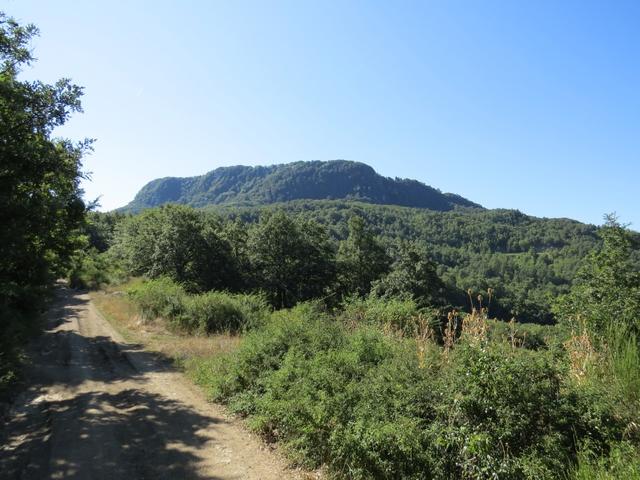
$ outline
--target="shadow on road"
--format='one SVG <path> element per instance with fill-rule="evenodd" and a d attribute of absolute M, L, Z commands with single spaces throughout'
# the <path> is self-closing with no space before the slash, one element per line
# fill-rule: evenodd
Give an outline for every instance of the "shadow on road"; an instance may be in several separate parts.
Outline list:
<path fill-rule="evenodd" d="M 207 441 L 197 431 L 210 428 L 217 422 L 197 414 L 177 402 L 139 390 L 125 390 L 116 394 L 89 392 L 64 400 L 43 400 L 39 413 L 42 417 L 36 423 L 29 413 L 13 419 L 10 426 L 12 431 L 24 437 L 18 449 L 11 452 L 3 451 L 0 457 L 0 470 L 2 478 L 39 479 L 50 478 L 81 479 L 185 479 L 212 478 L 198 476 L 197 465 L 200 459 L 193 451 Z"/>
<path fill-rule="evenodd" d="M 17 405 L 4 428 L 0 428 L 0 479 L 38 479 L 53 478 L 76 479 L 183 479 L 216 478 L 201 475 L 197 469 L 201 459 L 197 450 L 212 438 L 203 432 L 214 428 L 221 420 L 201 415 L 184 404 L 146 390 L 146 374 L 171 369 L 168 359 L 143 351 L 139 345 L 119 344 L 106 336 L 86 336 L 68 327 L 68 323 L 87 314 L 87 301 L 71 292 L 64 292 L 51 311 L 48 330 L 31 345 L 32 364 L 27 373 L 28 386 L 18 400 Z"/>

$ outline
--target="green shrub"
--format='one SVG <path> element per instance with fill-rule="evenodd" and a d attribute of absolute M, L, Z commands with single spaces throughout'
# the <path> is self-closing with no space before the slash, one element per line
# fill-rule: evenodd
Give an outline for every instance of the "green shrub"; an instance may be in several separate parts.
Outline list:
<path fill-rule="evenodd" d="M 264 322 L 269 313 L 269 308 L 264 296 L 252 294 L 235 294 L 214 291 L 201 294 L 187 294 L 182 286 L 167 278 L 146 281 L 130 289 L 128 293 L 137 305 L 142 316 L 147 319 L 163 318 L 172 328 L 188 333 L 210 334 L 214 332 L 229 331 L 241 331 L 256 327 Z"/>
<path fill-rule="evenodd" d="M 291 309 L 274 312 L 268 322 L 260 328 L 247 334 L 242 343 L 242 347 L 231 355 L 219 357 L 207 363 L 197 375 L 201 383 L 209 388 L 212 398 L 229 403 L 234 411 L 247 414 L 252 412 L 252 403 L 244 400 L 263 394 L 264 390 L 263 380 L 281 365 L 282 360 L 289 350 L 298 350 L 306 357 L 310 357 L 316 352 L 337 346 L 344 340 L 342 328 L 337 322 L 333 321 L 314 303 L 302 303 Z"/>
<path fill-rule="evenodd" d="M 446 374 L 445 402 L 438 404 L 436 420 L 428 428 L 428 433 L 440 454 L 439 476 L 463 478 L 552 478 L 564 468 L 564 462 L 571 457 L 574 433 L 571 426 L 578 423 L 579 419 L 563 389 L 563 373 L 552 357 L 544 352 L 534 352 L 496 343 L 483 348 L 460 345 L 453 352 L 452 362 Z"/>
<path fill-rule="evenodd" d="M 532 323 L 508 322 L 497 320 L 489 320 L 489 336 L 492 341 L 509 342 L 523 348 L 536 350 L 546 348 L 553 345 L 558 345 L 567 339 L 568 335 L 560 326 L 554 325 L 543 325 Z"/>
<path fill-rule="evenodd" d="M 348 385 L 348 401 L 341 405 L 341 421 L 335 426 L 329 441 L 330 456 L 327 462 L 334 472 L 344 472 L 342 478 L 365 479 L 373 478 L 390 479 L 402 478 L 411 479 L 430 479 L 435 477 L 437 459 L 433 459 L 433 451 L 425 434 L 425 426 L 435 418 L 434 405 L 441 401 L 440 394 L 442 388 L 434 388 L 438 384 L 441 359 L 437 348 L 432 348 L 423 366 L 419 363 L 414 346 L 409 342 L 398 343 L 394 342 L 380 361 L 370 366 L 364 375 Z"/>
<path fill-rule="evenodd" d="M 182 286 L 165 277 L 160 279 L 150 280 L 137 285 L 129 289 L 128 294 L 136 304 L 143 318 L 150 320 L 158 318 L 162 318 L 171 321 L 179 317 L 184 311 L 185 298 L 187 294 Z"/>
<path fill-rule="evenodd" d="M 608 351 L 611 374 L 626 406 L 637 411 L 640 410 L 640 345 L 637 336 L 633 333 L 619 329 L 618 331 L 612 330 L 608 335 L 610 345 Z"/>
<path fill-rule="evenodd" d="M 638 447 L 626 442 L 623 442 L 613 445 L 608 455 L 599 455 L 586 448 L 579 453 L 577 466 L 569 478 L 576 480 L 616 480 L 620 479 L 631 480 L 635 480 L 640 479 L 640 451 Z"/>
<path fill-rule="evenodd" d="M 412 335 L 415 330 L 417 317 L 420 311 L 415 301 L 409 298 L 386 298 L 370 295 L 365 298 L 353 297 L 346 300 L 342 305 L 343 310 L 342 319 L 346 322 L 352 324 L 357 324 L 372 325 L 407 334 Z"/>
<path fill-rule="evenodd" d="M 392 350 L 389 340 L 376 330 L 364 329 L 342 338 L 342 344 L 331 348 L 317 350 L 313 356 L 306 355 L 302 349 L 295 347 L 288 350 L 283 356 L 279 367 L 261 381 L 265 393 L 255 397 L 254 407 L 255 411 L 250 424 L 269 438 L 280 440 L 296 461 L 309 466 L 315 466 L 333 460 L 334 436 L 339 428 L 354 421 L 353 410 L 361 394 L 360 383 L 369 371 L 390 355 Z"/>
<path fill-rule="evenodd" d="M 113 269 L 113 264 L 105 258 L 105 254 L 101 254 L 93 249 L 88 251 L 82 250 L 77 251 L 71 259 L 70 263 L 70 267 L 67 274 L 70 288 L 87 289 L 96 289 L 105 284 L 109 283 L 111 270 Z"/>
<path fill-rule="evenodd" d="M 340 478 L 404 478 L 427 479 L 470 478 L 534 479 L 561 477 L 576 456 L 577 442 L 588 441 L 603 452 L 620 429 L 620 421 L 614 418 L 606 392 L 579 388 L 567 381 L 565 361 L 558 349 L 526 350 L 499 341 L 472 347 L 461 342 L 447 354 L 431 342 L 420 357 L 415 340 L 385 336 L 379 328 L 365 325 L 354 327 L 326 316 L 315 306 L 306 304 L 289 311 L 279 311 L 261 327 L 249 333 L 236 353 L 203 364 L 196 376 L 216 400 L 228 403 L 233 411 L 249 416 L 249 424 L 267 438 L 281 443 L 296 462 L 313 467 L 325 464 Z"/>
<path fill-rule="evenodd" d="M 602 432 L 611 421 L 611 416 L 588 403 L 586 398 L 563 383 L 564 373 L 553 356 L 504 346 L 494 345 L 484 348 L 461 346 L 445 357 L 435 353 L 432 347 L 422 367 L 410 348 L 396 348 L 391 355 L 369 372 L 357 386 L 358 395 L 348 407 L 352 419 L 336 427 L 332 439 L 330 463 L 335 471 L 349 472 L 346 478 L 439 478 L 502 478 L 506 479 L 539 478 L 558 478 L 575 454 L 575 437 L 592 438 L 601 446 Z"/>
<path fill-rule="evenodd" d="M 173 320 L 179 327 L 187 331 L 195 331 L 205 334 L 223 331 L 240 331 L 262 324 L 269 311 L 269 308 L 265 298 L 259 295 L 241 294 L 232 294 L 225 292 L 217 292 L 213 291 L 201 294 L 185 296 L 182 313 Z"/>

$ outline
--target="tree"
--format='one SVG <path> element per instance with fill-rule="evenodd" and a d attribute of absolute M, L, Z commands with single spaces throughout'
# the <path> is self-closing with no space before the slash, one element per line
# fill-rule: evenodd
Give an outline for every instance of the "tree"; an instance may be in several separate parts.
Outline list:
<path fill-rule="evenodd" d="M 226 222 L 221 232 L 221 236 L 228 242 L 231 247 L 231 257 L 234 264 L 234 268 L 237 273 L 237 284 L 231 288 L 235 290 L 245 290 L 250 288 L 252 280 L 250 256 L 248 250 L 248 225 L 237 218 L 236 220 Z"/>
<path fill-rule="evenodd" d="M 33 58 L 28 46 L 31 38 L 39 32 L 33 25 L 22 26 L 0 12 L 0 226 L 0 304 L 0 308 L 26 307 L 32 302 L 30 292 L 49 283 L 52 277 L 62 273 L 70 256 L 80 244 L 78 229 L 83 221 L 86 209 L 79 184 L 82 178 L 81 159 L 84 153 L 91 148 L 91 141 L 85 141 L 75 144 L 68 140 L 51 138 L 53 130 L 65 123 L 71 113 L 81 111 L 81 88 L 64 79 L 50 85 L 38 81 L 30 82 L 18 80 L 20 68 L 31 63 Z"/>
<path fill-rule="evenodd" d="M 153 278 L 165 276 L 183 284 L 188 290 L 197 291 L 231 288 L 237 284 L 237 275 L 229 242 L 220 235 L 223 226 L 216 218 L 209 216 L 190 207 L 179 205 L 168 205 L 155 209 L 148 210 L 123 222 L 117 235 L 119 240 L 112 253 L 123 260 L 129 272 L 135 275 L 146 275 Z"/>
<path fill-rule="evenodd" d="M 374 283 L 372 292 L 378 296 L 387 297 L 398 297 L 409 296 L 420 306 L 433 306 L 445 303 L 446 288 L 443 282 L 438 276 L 435 265 L 431 260 L 425 247 L 415 242 L 402 242 L 399 247 L 396 258 L 393 263 L 389 274 Z"/>
<path fill-rule="evenodd" d="M 335 276 L 335 255 L 325 229 L 314 222 L 297 220 L 280 211 L 260 219 L 260 223 L 251 230 L 248 241 L 248 249 L 254 275 L 254 285 L 265 291 L 271 303 L 278 307 L 289 307 L 300 301 L 320 296 L 332 282 Z"/>
<path fill-rule="evenodd" d="M 79 228 L 83 222 L 86 210 L 79 184 L 82 178 L 81 159 L 84 153 L 91 148 L 90 140 L 77 143 L 52 137 L 53 130 L 65 123 L 71 113 L 81 111 L 80 98 L 83 90 L 65 78 L 51 85 L 37 81 L 29 82 L 19 80 L 20 68 L 34 61 L 28 43 L 38 32 L 34 25 L 22 26 L 0 11 L 0 390 L 7 379 L 12 378 L 13 367 L 18 357 L 16 348 L 29 324 L 43 301 L 43 292 L 55 278 L 64 272 L 74 251 L 83 243 Z"/>
<path fill-rule="evenodd" d="M 352 216 L 348 223 L 349 233 L 347 239 L 340 243 L 337 257 L 339 277 L 338 276 L 339 289 L 343 295 L 355 294 L 359 296 L 365 296 L 371 290 L 372 282 L 380 278 L 388 272 L 391 261 L 383 245 L 379 243 L 371 232 L 366 228 L 364 220 L 359 216 Z"/>
<path fill-rule="evenodd" d="M 92 211 L 88 213 L 85 225 L 83 231 L 88 238 L 89 246 L 95 249 L 99 252 L 105 252 L 110 248 L 114 241 L 114 236 L 117 225 L 124 220 L 125 215 L 116 211 L 104 213 Z"/>
<path fill-rule="evenodd" d="M 602 246 L 588 255 L 578 274 L 570 293 L 562 297 L 555 306 L 555 312 L 560 318 L 574 326 L 585 324 L 589 331 L 598 335 L 606 334 L 608 329 L 613 327 L 622 331 L 631 331 L 637 334 L 640 333 L 640 271 L 633 259 L 633 254 L 637 252 L 637 247 L 628 229 L 618 221 L 615 215 L 605 215 L 606 222 L 599 232 L 602 242 Z"/>

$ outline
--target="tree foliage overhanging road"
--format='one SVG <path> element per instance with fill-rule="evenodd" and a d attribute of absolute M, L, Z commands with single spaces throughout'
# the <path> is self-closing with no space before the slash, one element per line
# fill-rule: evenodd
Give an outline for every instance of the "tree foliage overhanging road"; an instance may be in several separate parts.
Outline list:
<path fill-rule="evenodd" d="M 64 78 L 51 85 L 38 81 L 25 81 L 20 79 L 20 70 L 35 61 L 28 44 L 39 33 L 34 25 L 21 25 L 0 11 L 0 226 L 0 361 L 0 387 L 13 376 L 12 366 L 18 353 L 16 348 L 40 305 L 44 292 L 54 278 L 62 273 L 71 255 L 83 242 L 78 230 L 85 218 L 86 206 L 82 199 L 80 182 L 83 177 L 81 158 L 91 147 L 90 139 L 75 143 L 67 139 L 53 138 L 54 129 L 64 124 L 72 113 L 81 111 L 82 88 Z"/>

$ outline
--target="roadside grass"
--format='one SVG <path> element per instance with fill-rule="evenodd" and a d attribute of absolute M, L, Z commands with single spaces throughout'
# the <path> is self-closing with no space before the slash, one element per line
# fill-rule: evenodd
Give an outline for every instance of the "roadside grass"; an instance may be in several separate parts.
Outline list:
<path fill-rule="evenodd" d="M 356 479 L 547 479 L 562 478 L 589 479 L 638 478 L 635 408 L 619 409 L 622 398 L 635 405 L 638 395 L 636 341 L 613 344 L 611 368 L 618 382 L 593 381 L 600 371 L 591 364 L 609 367 L 609 363 L 593 353 L 588 339 L 554 328 L 489 321 L 486 309 L 474 309 L 467 314 L 452 311 L 442 325 L 428 312 L 418 311 L 411 303 L 372 298 L 347 300 L 339 312 L 330 312 L 316 301 L 273 312 L 264 309 L 259 296 L 240 296 L 224 292 L 190 295 L 166 280 L 134 281 L 91 294 L 96 306 L 127 341 L 139 343 L 170 358 L 216 402 L 223 403 L 269 443 L 277 443 L 293 463 L 306 469 L 322 468 L 335 478 Z M 225 315 L 239 315 L 230 324 Z"/>
<path fill-rule="evenodd" d="M 242 343 L 242 336 L 231 332 L 211 333 L 205 336 L 176 330 L 172 324 L 161 318 L 150 319 L 140 316 L 140 307 L 134 298 L 126 293 L 144 283 L 143 279 L 133 279 L 121 284 L 106 286 L 101 290 L 89 292 L 91 299 L 96 308 L 126 341 L 142 345 L 148 351 L 161 354 L 172 361 L 173 365 L 181 371 L 212 400 L 212 394 L 207 390 L 211 364 L 219 364 L 220 359 L 232 357 Z M 298 468 L 298 478 L 313 479 L 322 478 L 322 472 L 318 470 L 310 472 Z"/>
<path fill-rule="evenodd" d="M 99 291 L 90 292 L 90 297 L 98 310 L 124 338 L 127 342 L 138 343 L 148 349 L 162 354 L 171 359 L 176 366 L 184 370 L 188 374 L 195 369 L 200 361 L 233 351 L 238 347 L 241 338 L 237 335 L 230 333 L 218 333 L 207 336 L 193 336 L 169 330 L 161 319 L 148 320 L 141 317 L 138 312 L 138 308 L 132 299 L 126 294 L 127 290 L 142 283 L 141 279 L 133 279 L 123 284 L 115 286 L 109 286 Z"/>

